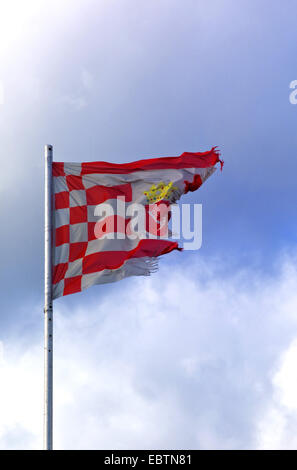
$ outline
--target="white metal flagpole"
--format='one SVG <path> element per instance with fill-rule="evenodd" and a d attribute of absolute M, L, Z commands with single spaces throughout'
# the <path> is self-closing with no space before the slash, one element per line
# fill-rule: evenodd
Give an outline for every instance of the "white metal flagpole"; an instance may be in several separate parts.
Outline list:
<path fill-rule="evenodd" d="M 45 147 L 45 285 L 44 293 L 45 297 L 44 302 L 44 450 L 52 450 L 53 446 L 53 326 L 52 271 L 52 165 L 53 147 L 47 144 Z"/>

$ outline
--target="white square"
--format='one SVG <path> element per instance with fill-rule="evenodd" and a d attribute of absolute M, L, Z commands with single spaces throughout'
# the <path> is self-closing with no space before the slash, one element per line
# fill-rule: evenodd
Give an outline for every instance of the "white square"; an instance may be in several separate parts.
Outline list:
<path fill-rule="evenodd" d="M 71 190 L 69 194 L 70 198 L 70 207 L 85 206 L 86 204 L 86 194 L 85 190 L 73 190 L 72 192 Z"/>
<path fill-rule="evenodd" d="M 103 251 L 102 249 L 104 244 L 105 241 L 106 243 L 106 240 L 101 240 L 95 239 L 97 240 L 92 240 L 88 242 L 87 250 L 86 251 L 85 256 Z"/>
<path fill-rule="evenodd" d="M 79 223 L 81 224 L 77 224 L 71 225 L 69 226 L 70 234 L 70 243 L 83 242 L 87 242 L 88 240 L 88 224 L 86 223 Z"/>
<path fill-rule="evenodd" d="M 56 194 L 61 192 L 68 191 L 68 187 L 66 181 L 66 177 L 64 176 L 60 176 L 58 177 L 53 177 L 53 185 L 54 193 Z"/>
<path fill-rule="evenodd" d="M 58 228 L 64 225 L 69 225 L 70 217 L 69 207 L 64 209 L 61 209 L 55 210 L 54 215 L 55 224 L 55 228 Z"/>
<path fill-rule="evenodd" d="M 68 264 L 68 268 L 66 273 L 65 278 L 69 278 L 82 275 L 82 258 L 80 258 Z"/>
<path fill-rule="evenodd" d="M 91 286 L 96 284 L 100 284 L 103 275 L 103 271 L 100 272 L 92 273 L 85 275 L 82 276 L 81 284 L 81 288 L 82 290 L 86 289 Z"/>
<path fill-rule="evenodd" d="M 56 265 L 62 263 L 67 263 L 69 259 L 69 244 L 67 243 L 64 244 L 54 248 L 54 265 Z"/>
<path fill-rule="evenodd" d="M 97 178 L 92 174 L 82 175 L 82 181 L 85 188 L 88 189 L 95 186 L 100 185 L 100 183 L 98 180 L 98 174 L 97 176 L 96 174 Z"/>
<path fill-rule="evenodd" d="M 80 176 L 81 174 L 81 163 L 71 162 L 73 163 L 66 162 L 68 163 L 64 163 L 64 171 L 66 175 L 71 175 Z"/>
<path fill-rule="evenodd" d="M 62 280 L 56 284 L 53 285 L 53 299 L 55 299 L 59 297 L 63 296 L 64 290 L 64 280 Z"/>
<path fill-rule="evenodd" d="M 88 205 L 87 208 L 87 212 L 88 222 L 96 222 L 100 220 L 100 218 L 99 216 L 95 216 L 94 213 L 97 206 L 95 205 Z"/>

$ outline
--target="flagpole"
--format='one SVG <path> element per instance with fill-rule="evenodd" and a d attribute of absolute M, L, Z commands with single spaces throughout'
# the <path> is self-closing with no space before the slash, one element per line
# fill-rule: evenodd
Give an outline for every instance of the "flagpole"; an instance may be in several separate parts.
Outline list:
<path fill-rule="evenodd" d="M 53 327 L 52 284 L 52 196 L 52 165 L 53 147 L 47 144 L 45 147 L 45 270 L 44 301 L 44 436 L 44 450 L 52 450 L 53 446 L 53 369 Z"/>

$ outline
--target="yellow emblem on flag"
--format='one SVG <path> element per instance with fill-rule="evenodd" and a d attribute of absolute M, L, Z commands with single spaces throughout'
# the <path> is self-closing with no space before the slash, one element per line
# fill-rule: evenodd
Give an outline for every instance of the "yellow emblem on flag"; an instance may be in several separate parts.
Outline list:
<path fill-rule="evenodd" d="M 156 185 L 154 183 L 149 190 L 150 191 L 144 191 L 144 195 L 145 195 L 149 204 L 153 204 L 158 202 L 162 200 L 168 200 L 173 191 L 178 190 L 178 188 L 174 186 L 173 187 L 173 182 L 169 182 L 167 185 L 162 181 Z"/>

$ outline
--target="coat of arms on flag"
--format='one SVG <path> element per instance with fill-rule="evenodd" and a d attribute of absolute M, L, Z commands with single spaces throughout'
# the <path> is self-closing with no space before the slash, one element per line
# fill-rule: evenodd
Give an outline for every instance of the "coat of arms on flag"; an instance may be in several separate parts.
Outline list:
<path fill-rule="evenodd" d="M 59 297 L 81 291 L 95 284 L 112 282 L 134 275 L 148 275 L 157 269 L 157 258 L 161 255 L 180 249 L 178 243 L 162 236 L 162 210 L 178 200 L 182 194 L 198 189 L 215 170 L 218 162 L 223 163 L 219 158 L 219 152 L 214 148 L 208 152 L 200 153 L 184 153 L 177 157 L 167 157 L 143 160 L 125 164 L 116 164 L 104 162 L 76 163 L 53 162 L 52 169 L 54 199 L 53 204 L 53 298 Z M 143 209 L 143 218 L 142 229 L 136 228 L 133 212 L 136 204 Z"/>

